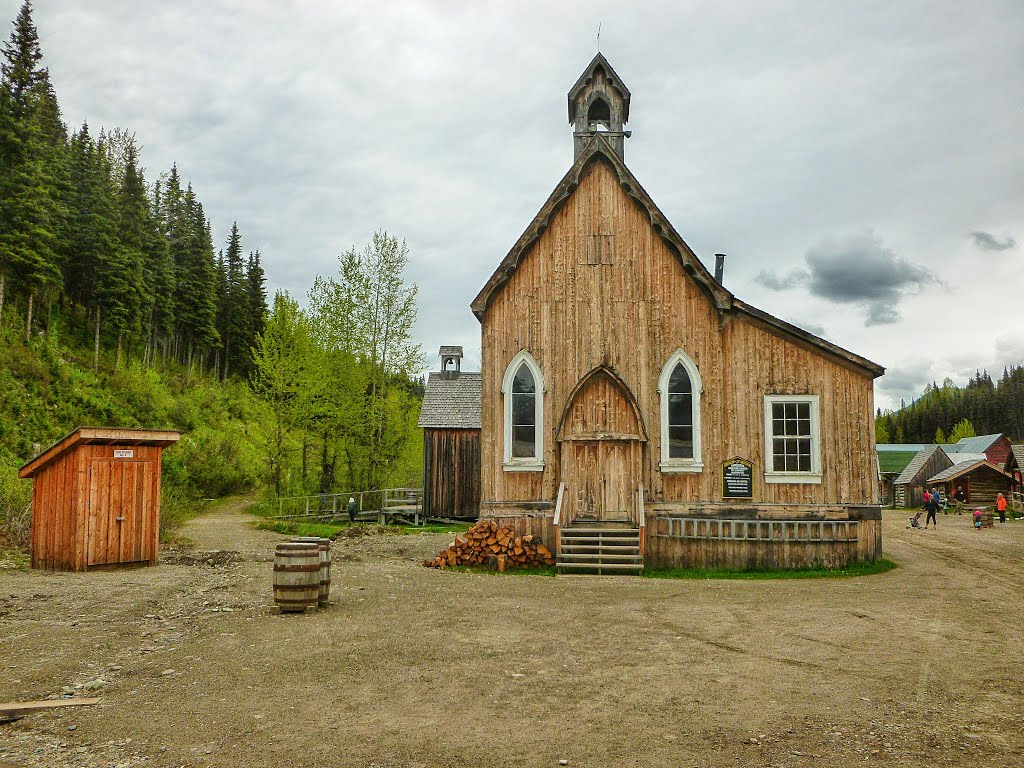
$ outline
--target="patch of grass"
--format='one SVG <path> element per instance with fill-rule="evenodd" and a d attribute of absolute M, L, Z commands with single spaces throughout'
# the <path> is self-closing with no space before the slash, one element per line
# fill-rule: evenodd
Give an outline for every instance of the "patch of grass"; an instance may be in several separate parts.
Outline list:
<path fill-rule="evenodd" d="M 642 575 L 647 578 L 676 579 L 726 579 L 749 580 L 800 579 L 829 578 L 844 578 L 864 576 L 884 573 L 899 567 L 895 562 L 885 559 L 881 559 L 873 562 L 853 564 L 843 568 L 810 567 L 795 569 L 715 569 L 693 568 L 658 569 L 646 569 Z"/>
<path fill-rule="evenodd" d="M 413 533 L 452 533 L 459 534 L 467 532 L 471 526 L 470 524 L 461 524 L 457 523 L 445 524 L 437 523 L 439 524 L 427 524 L 419 527 L 411 526 L 388 526 L 389 529 L 393 527 L 399 529 L 400 533 L 410 534 Z"/>
<path fill-rule="evenodd" d="M 30 555 L 24 549 L 16 548 L 0 548 L 0 569 L 6 569 L 23 570 L 30 568 Z"/>

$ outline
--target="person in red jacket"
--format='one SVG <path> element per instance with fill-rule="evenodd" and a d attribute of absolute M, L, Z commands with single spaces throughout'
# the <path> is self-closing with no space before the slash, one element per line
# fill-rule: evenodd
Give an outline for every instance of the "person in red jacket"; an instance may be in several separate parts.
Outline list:
<path fill-rule="evenodd" d="M 1005 523 L 1006 519 L 1007 501 L 1003 494 L 999 492 L 996 502 L 996 509 L 999 514 L 1000 523 Z"/>

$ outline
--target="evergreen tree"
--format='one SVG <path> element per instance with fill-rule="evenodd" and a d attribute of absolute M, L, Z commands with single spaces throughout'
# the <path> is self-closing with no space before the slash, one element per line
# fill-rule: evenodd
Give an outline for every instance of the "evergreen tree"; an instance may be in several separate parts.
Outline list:
<path fill-rule="evenodd" d="M 248 356 L 247 335 L 247 315 L 246 311 L 247 299 L 241 237 L 237 222 L 233 222 L 224 256 L 224 292 L 222 300 L 222 324 L 219 330 L 224 350 L 224 377 L 235 371 L 243 372 L 247 366 L 245 361 Z"/>
<path fill-rule="evenodd" d="M 47 301 L 61 284 L 57 239 L 60 215 L 57 183 L 53 174 L 53 120 L 59 121 L 59 111 L 54 115 L 47 71 L 41 65 L 42 55 L 37 32 L 31 17 L 31 3 L 25 0 L 15 22 L 15 28 L 3 49 L 3 60 L 0 64 L 0 313 L 9 283 L 26 297 L 26 333 L 30 335 L 34 302 L 41 294 Z"/>
<path fill-rule="evenodd" d="M 261 262 L 260 254 L 258 250 L 249 254 L 246 266 L 246 276 L 245 280 L 246 298 L 245 306 L 246 324 L 245 347 L 246 352 L 244 369 L 240 372 L 249 378 L 253 372 L 253 350 L 256 345 L 256 340 L 263 334 L 268 310 L 265 283 L 265 277 Z"/>
<path fill-rule="evenodd" d="M 212 241 L 202 205 L 189 184 L 184 196 L 184 210 L 180 228 L 180 250 L 177 256 L 180 261 L 176 265 L 177 291 L 176 314 L 178 329 L 185 346 L 185 362 L 191 366 L 197 354 L 201 355 L 214 348 L 218 340 L 216 325 L 217 310 L 216 289 L 216 267 Z"/>

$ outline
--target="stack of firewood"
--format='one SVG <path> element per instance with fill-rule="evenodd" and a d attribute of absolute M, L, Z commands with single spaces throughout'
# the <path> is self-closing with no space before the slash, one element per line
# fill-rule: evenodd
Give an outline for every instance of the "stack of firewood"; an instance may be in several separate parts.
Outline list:
<path fill-rule="evenodd" d="M 555 564 L 554 554 L 534 535 L 516 536 L 512 528 L 498 526 L 497 521 L 479 521 L 467 531 L 464 539 L 459 537 L 435 558 L 423 562 L 424 566 L 437 568 L 460 565 L 471 566 L 486 565 L 503 572 L 508 567 L 529 568 Z"/>

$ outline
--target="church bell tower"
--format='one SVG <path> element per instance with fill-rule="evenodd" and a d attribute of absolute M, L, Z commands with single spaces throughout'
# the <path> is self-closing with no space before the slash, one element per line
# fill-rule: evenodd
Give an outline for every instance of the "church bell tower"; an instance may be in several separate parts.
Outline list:
<path fill-rule="evenodd" d="M 568 93 L 568 106 L 569 122 L 574 128 L 574 159 L 578 158 L 593 136 L 600 134 L 609 142 L 620 159 L 624 157 L 624 141 L 632 132 L 623 130 L 623 126 L 628 120 L 630 92 L 603 55 L 599 51 Z"/>

